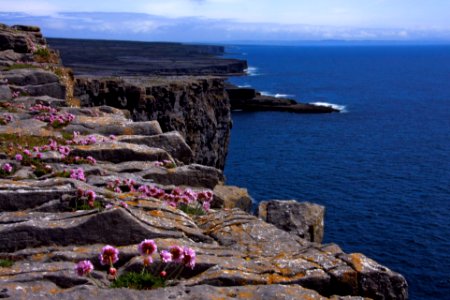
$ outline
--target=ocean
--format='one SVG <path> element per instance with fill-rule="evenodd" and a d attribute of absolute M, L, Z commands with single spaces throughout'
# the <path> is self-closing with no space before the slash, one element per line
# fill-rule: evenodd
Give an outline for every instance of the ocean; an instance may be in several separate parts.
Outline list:
<path fill-rule="evenodd" d="M 227 57 L 246 59 L 249 64 L 248 76 L 230 78 L 231 83 L 241 86 L 251 86 L 269 95 L 288 96 L 301 102 L 333 104 L 342 109 L 341 113 L 310 115 L 275 112 L 232 112 L 233 126 L 225 173 L 228 184 L 246 187 L 256 202 L 271 199 L 291 199 L 314 202 L 326 206 L 325 241 L 337 243 L 347 252 L 360 252 L 406 277 L 409 285 L 410 299 L 449 299 L 450 291 L 450 46 L 411 46 L 227 46 Z"/>

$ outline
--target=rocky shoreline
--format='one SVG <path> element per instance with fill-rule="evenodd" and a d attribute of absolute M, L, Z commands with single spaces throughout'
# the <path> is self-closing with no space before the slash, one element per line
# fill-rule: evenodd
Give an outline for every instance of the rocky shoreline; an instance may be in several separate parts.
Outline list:
<path fill-rule="evenodd" d="M 70 70 L 62 66 L 58 53 L 49 49 L 38 28 L 26 26 L 14 27 L 0 26 L 0 241 L 0 297 L 14 299 L 140 299 L 144 297 L 172 299 L 407 299 L 407 282 L 403 276 L 358 253 L 346 254 L 337 244 L 322 244 L 324 208 L 315 204 L 281 201 L 264 202 L 260 204 L 258 217 L 250 214 L 251 200 L 245 189 L 226 185 L 222 170 L 226 156 L 231 124 L 231 107 L 223 78 L 213 77 L 123 77 L 73 76 Z M 110 287 L 122 276 L 143 270 L 164 278 L 166 287 L 147 290 Z M 189 252 L 192 259 L 184 267 L 175 261 L 167 263 L 167 256 L 142 254 L 142 242 L 150 238 L 161 249 L 173 250 L 175 246 L 184 246 L 186 258 Z M 109 265 L 103 265 L 105 244 L 113 246 L 120 252 Z M 90 260 L 93 269 L 73 270 L 79 263 Z"/>
<path fill-rule="evenodd" d="M 240 88 L 229 84 L 226 89 L 228 95 L 229 95 L 231 107 L 232 110 L 255 111 L 275 111 L 297 113 L 306 113 L 310 114 L 339 112 L 339 110 L 331 107 L 304 103 L 299 103 L 293 99 L 283 98 L 279 98 L 271 96 L 266 96 L 252 88 Z"/>

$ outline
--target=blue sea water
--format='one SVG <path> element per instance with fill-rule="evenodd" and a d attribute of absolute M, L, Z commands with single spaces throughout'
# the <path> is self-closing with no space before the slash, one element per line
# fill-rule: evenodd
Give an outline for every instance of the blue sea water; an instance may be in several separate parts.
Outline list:
<path fill-rule="evenodd" d="M 230 78 L 232 83 L 242 86 L 250 86 L 273 95 L 284 94 L 302 102 L 326 102 L 345 106 L 345 113 L 308 115 L 274 112 L 233 112 L 232 116 L 234 123 L 225 173 L 228 184 L 246 187 L 256 202 L 268 199 L 295 199 L 315 202 L 326 206 L 325 241 L 338 243 L 346 252 L 361 252 L 405 276 L 409 282 L 410 299 L 450 299 L 450 46 L 228 46 L 226 56 L 246 59 L 249 63 L 249 76 Z"/>

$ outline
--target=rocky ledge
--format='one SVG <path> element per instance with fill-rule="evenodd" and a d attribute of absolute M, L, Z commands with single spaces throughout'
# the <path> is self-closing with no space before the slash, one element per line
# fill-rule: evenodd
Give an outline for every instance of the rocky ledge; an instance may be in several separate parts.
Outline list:
<path fill-rule="evenodd" d="M 94 107 L 75 107 L 70 95 L 72 88 L 55 63 L 29 62 L 24 80 L 12 81 L 16 71 L 8 67 L 16 65 L 17 61 L 7 61 L 0 75 L 0 208 L 0 297 L 14 299 L 140 299 L 144 297 L 166 299 L 312 299 L 407 299 L 407 283 L 402 276 L 359 253 L 347 254 L 336 244 L 322 244 L 324 207 L 308 203 L 271 201 L 261 204 L 258 217 L 250 214 L 251 200 L 245 189 L 225 185 L 222 170 L 194 163 L 195 153 L 180 131 L 166 131 L 159 120 L 133 121 L 129 110 L 118 109 L 100 103 Z M 50 83 L 59 84 L 69 98 L 64 99 L 41 95 L 29 87 Z M 135 282 L 122 279 L 132 274 L 134 279 L 152 275 L 160 287 L 146 290 L 133 289 Z M 18 36 L 35 35 L 40 32 L 26 27 L 2 28 L 0 35 L 12 36 L 7 39 L 21 41 Z M 196 108 L 170 97 L 163 101 L 178 103 L 166 106 L 168 114 Z M 34 59 L 36 54 L 35 45 L 27 40 L 27 50 L 22 53 Z M 11 42 L 5 51 L 17 53 L 15 44 Z M 214 115 L 212 108 L 201 113 Z M 206 89 L 208 78 L 199 88 Z M 59 79 L 55 82 L 51 72 Z M 169 84 L 165 92 L 171 93 Z"/>
<path fill-rule="evenodd" d="M 337 109 L 330 107 L 298 102 L 292 99 L 269 96 L 262 95 L 262 94 L 251 88 L 240 88 L 229 84 L 226 89 L 229 96 L 232 110 L 257 111 L 276 111 L 298 113 L 325 113 L 340 112 Z"/>

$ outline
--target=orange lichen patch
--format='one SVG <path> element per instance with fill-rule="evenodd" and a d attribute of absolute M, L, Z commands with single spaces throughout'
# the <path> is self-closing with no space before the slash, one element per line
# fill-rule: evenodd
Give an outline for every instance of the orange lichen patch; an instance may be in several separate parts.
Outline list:
<path fill-rule="evenodd" d="M 74 247 L 73 250 L 74 252 L 79 253 L 88 253 L 90 251 L 89 248 L 83 247 Z"/>
<path fill-rule="evenodd" d="M 32 285 L 31 290 L 33 293 L 37 293 L 43 290 L 42 287 L 43 286 L 33 286 Z"/>
<path fill-rule="evenodd" d="M 164 213 L 162 211 L 158 210 L 151 210 L 153 211 L 148 211 L 147 213 L 152 216 L 156 217 L 160 217 L 164 216 Z"/>
<path fill-rule="evenodd" d="M 49 290 L 49 293 L 53 295 L 60 294 L 62 291 L 56 288 L 52 288 L 54 289 Z"/>
<path fill-rule="evenodd" d="M 133 129 L 134 128 L 126 127 L 125 127 L 123 131 L 123 135 L 134 135 L 135 133 Z"/>
<path fill-rule="evenodd" d="M 26 212 L 22 211 L 17 211 L 19 212 L 15 212 L 12 214 L 16 217 L 24 217 L 28 215 Z"/>
<path fill-rule="evenodd" d="M 275 274 L 270 274 L 267 279 L 267 284 L 276 284 L 281 283 L 292 282 L 296 281 L 305 277 L 305 274 L 300 273 L 293 276 L 289 276 L 289 277 L 274 273 Z"/>
<path fill-rule="evenodd" d="M 237 293 L 237 297 L 240 299 L 254 299 L 255 294 L 250 291 L 241 291 Z"/>
<path fill-rule="evenodd" d="M 350 285 L 355 289 L 357 289 L 358 283 L 358 276 L 356 272 L 352 270 L 343 273 L 341 279 L 340 277 L 340 281 L 346 283 Z"/>
<path fill-rule="evenodd" d="M 43 253 L 37 253 L 39 254 L 35 254 L 31 256 L 31 260 L 32 260 L 36 262 L 44 260 L 45 257 L 46 259 L 47 255 Z"/>
<path fill-rule="evenodd" d="M 118 198 L 122 200 L 123 200 L 136 197 L 136 194 L 134 193 L 122 193 L 118 195 Z"/>
<path fill-rule="evenodd" d="M 356 271 L 358 272 L 362 272 L 364 268 L 364 258 L 362 254 L 357 253 L 353 253 L 349 255 L 353 266 Z"/>
<path fill-rule="evenodd" d="M 126 203 L 127 205 L 135 207 L 139 206 L 139 204 L 137 200 L 131 199 L 132 200 L 127 200 Z"/>

